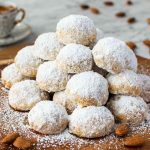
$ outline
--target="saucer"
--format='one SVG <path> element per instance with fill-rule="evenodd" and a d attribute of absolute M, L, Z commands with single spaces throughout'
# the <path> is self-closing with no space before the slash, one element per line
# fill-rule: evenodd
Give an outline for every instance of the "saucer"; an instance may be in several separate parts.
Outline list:
<path fill-rule="evenodd" d="M 24 23 L 19 23 L 21 24 L 16 25 L 14 29 L 12 30 L 11 35 L 7 36 L 9 37 L 4 38 L 0 38 L 0 46 L 8 45 L 14 43 L 15 43 L 25 38 L 31 34 L 31 26 L 28 25 Z"/>

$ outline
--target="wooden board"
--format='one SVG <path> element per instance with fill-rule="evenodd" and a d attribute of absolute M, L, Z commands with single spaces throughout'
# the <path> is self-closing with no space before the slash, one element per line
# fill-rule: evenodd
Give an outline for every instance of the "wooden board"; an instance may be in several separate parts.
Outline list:
<path fill-rule="evenodd" d="M 114 150 L 118 150 L 116 149 L 123 150 L 149 150 L 150 148 L 150 126 L 146 126 L 148 127 L 144 127 L 144 129 L 141 129 L 134 131 L 130 132 L 130 134 L 135 132 L 145 137 L 145 142 L 144 146 L 135 148 L 132 148 L 124 147 L 123 142 L 124 142 L 124 138 L 120 138 L 113 136 L 114 137 L 107 140 L 106 141 L 104 136 L 104 138 L 93 139 L 91 140 L 85 139 L 81 139 L 87 142 L 83 143 L 84 144 L 78 143 L 78 140 L 74 141 L 74 143 L 72 143 L 72 140 L 65 143 L 60 144 L 60 141 L 56 141 L 55 146 L 54 148 L 54 142 L 51 146 L 51 144 L 46 148 L 39 148 L 41 147 L 37 145 L 32 148 L 30 148 L 30 150 L 37 149 L 54 150 L 52 149 L 59 150 L 57 149 L 64 150 L 74 149 L 79 150 L 77 149 L 84 150 L 99 150 L 97 149 L 104 150 L 109 150 L 107 149 Z M 150 75 L 150 60 L 142 58 L 143 57 L 138 57 L 139 66 L 138 67 L 138 71 L 139 73 L 143 73 L 149 75 Z M 12 146 L 9 146 L 4 144 L 0 144 L 0 150 L 18 150 Z M 0 126 L 0 140 L 4 135 L 3 131 L 2 133 L 4 127 L 2 126 Z M 22 135 L 22 133 L 19 133 L 23 136 L 27 137 L 26 136 L 26 132 Z M 0 69 L 4 68 L 6 66 L 0 66 Z M 0 109 L 2 109 L 3 106 L 0 105 Z M 41 137 L 44 135 L 38 135 Z M 99 141 L 103 141 L 104 142 L 99 142 Z M 7 95 L 7 93 L 4 94 Z M 140 131 L 142 130 L 142 132 Z M 35 138 L 34 140 L 36 140 Z M 80 148 L 79 146 L 80 144 Z"/>

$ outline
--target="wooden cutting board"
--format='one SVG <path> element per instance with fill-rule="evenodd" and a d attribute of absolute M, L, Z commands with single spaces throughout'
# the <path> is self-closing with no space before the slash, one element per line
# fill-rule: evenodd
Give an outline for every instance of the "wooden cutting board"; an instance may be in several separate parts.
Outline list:
<path fill-rule="evenodd" d="M 113 138 L 109 140 L 102 140 L 105 138 L 91 139 L 93 140 L 83 139 L 86 142 L 79 146 L 78 140 L 73 142 L 72 144 L 72 140 L 65 143 L 60 144 L 60 141 L 56 141 L 55 146 L 54 148 L 54 144 L 49 144 L 49 145 L 45 150 L 59 150 L 57 149 L 64 150 L 74 149 L 77 150 L 79 149 L 84 150 L 99 150 L 97 149 L 104 150 L 118 150 L 116 149 L 123 150 L 149 150 L 150 148 L 150 126 L 148 126 L 148 127 L 141 132 L 141 131 L 137 129 L 136 132 L 145 137 L 145 143 L 142 147 L 132 148 L 124 147 L 123 143 L 124 139 L 125 138 L 120 138 L 113 136 Z M 141 73 L 145 74 L 150 75 L 150 60 L 142 58 L 143 57 L 137 57 L 138 59 L 139 64 L 138 68 L 138 72 Z M 0 150 L 18 150 L 12 146 L 7 145 L 3 144 L 0 144 Z M 4 131 L 4 128 L 2 124 L 0 127 L 0 139 L 5 135 L 3 131 Z M 32 148 L 30 148 L 30 150 L 37 149 L 43 149 L 45 148 L 40 148 L 40 146 L 37 146 L 37 145 Z M 2 65 L 1 64 L 0 69 L 2 69 L 7 65 Z M 22 133 L 19 134 L 21 135 L 26 137 L 26 133 L 25 133 L 22 135 Z M 1 104 L 0 106 L 0 110 L 1 110 L 3 106 Z M 1 94 L 5 92 L 0 91 Z M 3 86 L 1 85 L 0 85 L 1 88 Z M 7 96 L 7 93 L 4 94 Z M 103 142 L 99 142 L 99 141 L 103 141 Z M 38 135 L 41 136 L 42 138 L 42 135 Z M 31 139 L 33 140 L 32 137 Z M 5 132 L 7 132 L 6 130 Z M 36 140 L 35 138 L 34 140 Z"/>

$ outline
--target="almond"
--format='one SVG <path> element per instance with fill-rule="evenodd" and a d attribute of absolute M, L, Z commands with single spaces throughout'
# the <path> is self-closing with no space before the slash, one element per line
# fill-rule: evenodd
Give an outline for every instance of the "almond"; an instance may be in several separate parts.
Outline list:
<path fill-rule="evenodd" d="M 128 23 L 131 24 L 135 23 L 136 21 L 137 20 L 133 17 L 132 17 L 128 19 Z"/>
<path fill-rule="evenodd" d="M 118 136 L 122 136 L 126 135 L 129 131 L 129 125 L 127 124 L 120 124 L 120 126 L 119 124 L 115 130 L 115 134 Z"/>
<path fill-rule="evenodd" d="M 143 137 L 140 135 L 135 135 L 125 138 L 124 143 L 125 146 L 134 147 L 138 146 L 142 146 L 143 145 L 145 141 L 144 142 L 144 137 Z"/>
<path fill-rule="evenodd" d="M 113 6 L 115 4 L 111 1 L 106 1 L 103 3 L 107 6 Z"/>
<path fill-rule="evenodd" d="M 86 10 L 90 8 L 89 5 L 85 4 L 80 4 L 80 8 L 84 10 Z"/>
<path fill-rule="evenodd" d="M 130 41 L 126 42 L 126 43 L 130 49 L 131 48 L 133 50 L 137 49 L 136 48 L 136 44 L 134 42 Z"/>
<path fill-rule="evenodd" d="M 18 148 L 21 149 L 27 149 L 32 147 L 33 143 L 29 140 L 22 137 L 18 137 L 14 142 L 13 145 Z"/>
<path fill-rule="evenodd" d="M 133 2 L 130 0 L 128 0 L 127 3 L 127 5 L 133 5 Z"/>
<path fill-rule="evenodd" d="M 96 8 L 95 7 L 91 7 L 90 9 L 93 14 L 100 14 L 100 11 Z"/>
<path fill-rule="evenodd" d="M 5 136 L 1 141 L 1 143 L 8 143 L 6 144 L 12 143 L 18 136 L 19 138 L 19 133 L 17 133 L 13 132 L 15 133 L 10 133 Z"/>
<path fill-rule="evenodd" d="M 142 42 L 147 46 L 150 47 L 150 40 L 147 39 Z"/>
<path fill-rule="evenodd" d="M 115 14 L 116 16 L 121 18 L 126 16 L 126 13 L 124 12 L 119 12 Z"/>
<path fill-rule="evenodd" d="M 150 18 L 149 19 L 148 17 L 147 22 L 150 26 Z"/>

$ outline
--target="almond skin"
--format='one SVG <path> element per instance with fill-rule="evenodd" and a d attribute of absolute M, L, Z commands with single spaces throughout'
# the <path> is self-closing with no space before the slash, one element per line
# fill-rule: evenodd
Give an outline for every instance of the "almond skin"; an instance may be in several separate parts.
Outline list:
<path fill-rule="evenodd" d="M 13 132 L 15 133 L 10 133 L 5 136 L 1 141 L 1 143 L 5 143 L 8 144 L 13 143 L 13 140 L 14 142 L 16 138 L 19 137 L 19 133 L 17 133 Z"/>
<path fill-rule="evenodd" d="M 129 131 L 129 125 L 127 124 L 121 124 L 120 126 L 119 124 L 115 130 L 115 134 L 118 136 L 122 136 L 126 135 Z"/>
<path fill-rule="evenodd" d="M 27 149 L 32 147 L 33 143 L 29 140 L 26 139 L 22 137 L 18 137 L 14 142 L 13 145 L 18 148 L 21 149 Z"/>
<path fill-rule="evenodd" d="M 140 135 L 135 135 L 125 138 L 124 143 L 125 146 L 131 147 L 142 146 L 143 145 L 145 141 L 144 142 L 144 137 L 143 137 Z"/>

